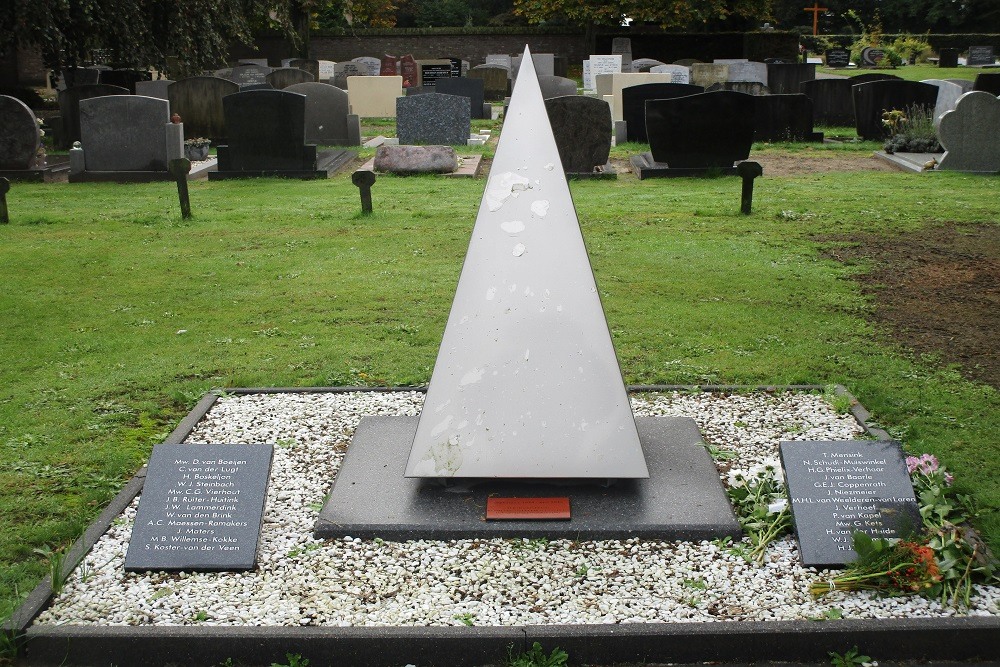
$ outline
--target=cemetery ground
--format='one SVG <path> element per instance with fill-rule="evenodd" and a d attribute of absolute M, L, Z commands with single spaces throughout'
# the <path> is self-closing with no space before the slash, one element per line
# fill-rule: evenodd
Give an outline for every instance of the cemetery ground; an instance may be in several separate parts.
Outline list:
<path fill-rule="evenodd" d="M 173 184 L 15 184 L 8 197 L 12 224 L 0 227 L 0 312 L 4 313 L 0 406 L 0 613 L 7 615 L 47 572 L 50 560 L 86 527 L 205 391 L 220 387 L 397 386 L 427 384 L 482 193 L 484 180 L 381 176 L 372 189 L 375 213 L 364 217 L 348 172 L 326 181 L 255 180 L 190 184 L 194 219 L 181 220 Z M 752 216 L 740 215 L 738 178 L 639 180 L 625 173 L 616 181 L 574 181 L 571 188 L 627 384 L 843 384 L 908 451 L 938 455 L 983 509 L 977 525 L 994 552 L 1000 552 L 1000 458 L 995 434 L 1000 426 L 1000 365 L 996 353 L 1000 179 L 951 173 L 910 174 L 873 167 L 872 143 L 756 146 L 750 156 L 766 166 L 755 188 Z M 616 148 L 612 160 L 627 160 L 628 145 Z"/>

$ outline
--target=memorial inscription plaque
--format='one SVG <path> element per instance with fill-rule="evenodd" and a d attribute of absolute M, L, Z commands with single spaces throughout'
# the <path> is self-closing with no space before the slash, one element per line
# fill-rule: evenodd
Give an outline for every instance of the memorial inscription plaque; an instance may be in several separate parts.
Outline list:
<path fill-rule="evenodd" d="M 570 502 L 569 497 L 501 497 L 491 496 L 487 498 L 486 515 L 486 520 L 567 520 L 571 519 Z"/>
<path fill-rule="evenodd" d="M 273 448 L 271 444 L 245 445 L 226 444 L 208 445 L 159 444 L 153 449 L 125 562 L 125 571 L 236 571 L 254 569 Z"/>
<path fill-rule="evenodd" d="M 840 567 L 855 559 L 857 555 L 853 549 L 853 533 L 860 531 L 874 538 L 904 537 L 920 529 L 921 519 L 905 462 L 905 457 L 898 443 L 887 441 L 858 441 L 826 442 L 795 441 L 780 443 L 780 452 L 803 566 Z"/>

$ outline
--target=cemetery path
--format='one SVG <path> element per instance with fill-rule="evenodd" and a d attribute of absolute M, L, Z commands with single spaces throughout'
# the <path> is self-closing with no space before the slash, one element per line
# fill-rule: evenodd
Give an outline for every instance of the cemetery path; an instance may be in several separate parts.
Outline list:
<path fill-rule="evenodd" d="M 961 226 L 946 223 L 890 238 L 868 235 L 845 237 L 828 237 L 820 240 L 837 242 L 838 246 L 825 249 L 827 256 L 848 264 L 864 263 L 872 269 L 855 277 L 873 300 L 872 318 L 885 333 L 901 345 L 918 353 L 937 355 L 943 363 L 959 363 L 964 377 L 1000 388 L 1000 255 L 1000 225 Z"/>

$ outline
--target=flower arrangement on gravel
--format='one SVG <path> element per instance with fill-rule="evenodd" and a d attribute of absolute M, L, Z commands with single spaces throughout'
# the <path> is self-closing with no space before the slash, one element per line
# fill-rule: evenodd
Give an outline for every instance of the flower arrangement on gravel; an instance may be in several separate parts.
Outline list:
<path fill-rule="evenodd" d="M 731 470 L 727 480 L 727 493 L 732 503 L 738 520 L 751 545 L 749 549 L 734 548 L 749 562 L 762 563 L 768 544 L 791 531 L 792 520 L 780 464 L 771 459 L 745 473 Z"/>

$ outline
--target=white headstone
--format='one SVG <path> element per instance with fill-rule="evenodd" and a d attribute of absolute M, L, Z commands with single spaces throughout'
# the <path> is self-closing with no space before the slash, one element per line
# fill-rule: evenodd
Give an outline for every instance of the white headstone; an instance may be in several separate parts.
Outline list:
<path fill-rule="evenodd" d="M 647 467 L 575 210 L 528 49 L 521 75 L 515 86 L 405 471 L 406 477 L 497 478 L 648 478 Z"/>
<path fill-rule="evenodd" d="M 331 79 L 335 76 L 337 62 L 326 60 L 318 60 L 319 70 L 319 81 L 327 81 Z"/>
<path fill-rule="evenodd" d="M 938 92 L 937 100 L 934 112 L 934 120 L 938 119 L 942 114 L 955 108 L 958 98 L 966 92 L 962 86 L 945 80 L 933 79 L 928 79 L 920 82 L 938 86 Z"/>
<path fill-rule="evenodd" d="M 488 54 L 486 57 L 485 64 L 490 65 L 498 65 L 506 67 L 509 73 L 513 71 L 513 60 L 511 56 L 506 54 Z"/>
<path fill-rule="evenodd" d="M 585 91 L 595 91 L 591 68 L 591 61 L 588 59 L 583 61 L 582 72 L 583 83 Z"/>
<path fill-rule="evenodd" d="M 649 71 L 652 73 L 670 74 L 671 78 L 670 83 L 690 84 L 690 68 L 679 65 L 661 65 L 652 67 Z"/>

